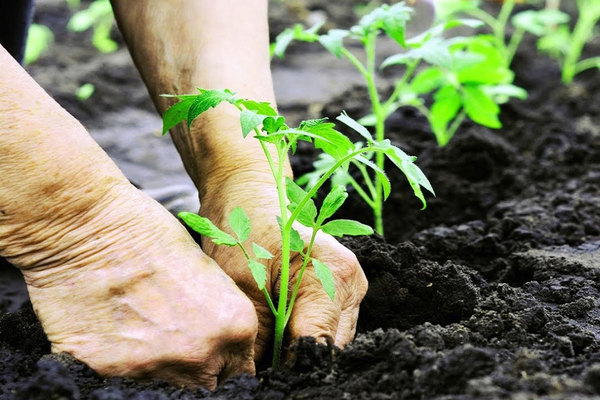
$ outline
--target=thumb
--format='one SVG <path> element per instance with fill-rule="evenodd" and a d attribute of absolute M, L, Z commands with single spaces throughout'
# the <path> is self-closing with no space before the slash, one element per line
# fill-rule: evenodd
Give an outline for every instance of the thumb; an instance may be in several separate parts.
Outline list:
<path fill-rule="evenodd" d="M 327 294 L 316 275 L 311 265 L 308 265 L 301 282 L 296 301 L 289 322 L 288 331 L 291 344 L 296 341 L 302 336 L 311 336 L 316 338 L 319 343 L 333 342 L 336 337 L 339 320 L 342 308 L 340 300 L 340 296 L 335 296 L 333 302 Z"/>

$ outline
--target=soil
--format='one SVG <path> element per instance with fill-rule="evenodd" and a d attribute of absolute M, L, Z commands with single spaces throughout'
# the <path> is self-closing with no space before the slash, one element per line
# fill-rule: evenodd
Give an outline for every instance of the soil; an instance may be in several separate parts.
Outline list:
<path fill-rule="evenodd" d="M 390 139 L 411 154 L 419 156 L 418 163 L 430 179 L 437 195 L 423 212 L 402 175 L 391 172 L 393 192 L 385 207 L 386 240 L 378 236 L 342 241 L 355 252 L 369 280 L 370 289 L 362 305 L 356 340 L 344 350 L 317 344 L 308 337 L 296 346 L 296 361 L 284 371 L 261 370 L 256 377 L 244 375 L 233 378 L 213 392 L 177 388 L 160 381 L 141 383 L 121 378 L 103 378 L 66 354 L 50 355 L 50 347 L 26 297 L 22 280 L 13 268 L 0 268 L 0 399 L 287 399 L 599 399 L 600 391 L 600 73 L 592 71 L 580 75 L 569 88 L 560 83 L 559 70 L 552 61 L 536 54 L 533 43 L 524 43 L 515 60 L 517 84 L 530 91 L 527 101 L 513 101 L 502 107 L 503 128 L 494 131 L 466 122 L 447 147 L 438 148 L 425 120 L 412 109 L 403 109 L 389 119 L 388 128 Z M 151 113 L 151 106 L 133 66 L 121 52 L 108 58 L 94 52 L 83 38 L 63 29 L 69 12 L 60 2 L 38 5 L 38 20 L 53 26 L 60 51 L 47 56 L 29 70 L 67 108 L 92 130 L 125 106 Z M 357 117 L 367 111 L 365 88 L 352 86 L 350 77 L 342 93 L 330 92 L 326 103 L 290 101 L 284 95 L 282 113 L 294 116 L 318 113 L 334 118 L 342 109 Z M 76 100 L 71 89 L 81 77 L 92 77 L 99 91 L 86 103 Z M 297 16 L 279 2 L 272 9 L 272 25 L 278 30 Z M 371 215 L 356 195 L 352 195 L 341 213 L 351 217 Z M 307 171 L 315 155 L 302 149 L 293 161 L 297 174 Z M 336 21 L 347 21 L 349 7 L 329 7 Z M 308 2 L 308 18 L 323 9 L 322 2 Z M 293 63 L 278 62 L 274 66 L 275 77 Z M 588 47 L 590 54 L 600 52 L 597 40 Z M 320 59 L 327 55 L 311 50 Z M 130 96 L 118 96 L 125 89 Z"/>

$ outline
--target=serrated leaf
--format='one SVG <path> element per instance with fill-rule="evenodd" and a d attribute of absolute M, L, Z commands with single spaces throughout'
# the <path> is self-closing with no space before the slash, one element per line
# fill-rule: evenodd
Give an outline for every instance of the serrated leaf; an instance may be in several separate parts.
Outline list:
<path fill-rule="evenodd" d="M 236 207 L 230 212 L 229 217 L 229 223 L 230 227 L 237 236 L 240 243 L 243 243 L 249 236 L 251 229 L 250 219 L 248 217 L 241 207 Z"/>
<path fill-rule="evenodd" d="M 420 94 L 425 94 L 430 92 L 438 88 L 445 81 L 445 77 L 443 73 L 439 68 L 435 67 L 428 67 L 417 74 L 412 80 L 410 84 L 411 88 L 415 93 Z"/>
<path fill-rule="evenodd" d="M 430 116 L 431 120 L 432 128 L 438 138 L 438 142 L 443 143 L 446 141 L 439 139 L 445 135 L 448 124 L 458 113 L 462 105 L 462 99 L 461 95 L 454 86 L 447 85 L 437 91 L 434 96 L 434 102 L 431 107 L 431 112 Z"/>
<path fill-rule="evenodd" d="M 256 112 L 258 114 L 266 116 L 273 116 L 273 117 L 278 115 L 276 111 L 269 102 L 259 102 L 252 100 L 242 99 L 237 102 L 242 105 L 248 110 Z"/>
<path fill-rule="evenodd" d="M 559 10 L 547 9 L 541 10 L 528 10 L 517 13 L 512 17 L 511 21 L 514 26 L 537 36 L 543 36 L 557 25 L 568 23 L 570 19 L 569 15 Z"/>
<path fill-rule="evenodd" d="M 319 222 L 324 221 L 332 216 L 343 204 L 348 196 L 345 186 L 334 186 L 325 198 L 321 207 L 319 215 Z"/>
<path fill-rule="evenodd" d="M 292 229 L 290 233 L 290 249 L 293 251 L 297 252 L 301 252 L 303 251 L 305 246 L 304 242 L 300 236 L 299 232 L 293 228 Z"/>
<path fill-rule="evenodd" d="M 378 177 L 383 187 L 384 200 L 387 199 L 391 191 L 391 184 L 387 176 L 384 171 L 380 169 L 377 165 L 366 158 L 362 156 L 358 155 L 353 158 L 353 162 L 363 164 L 367 166 L 373 170 Z M 383 148 L 382 143 L 386 143 L 390 141 L 386 140 L 383 142 L 373 142 L 374 147 Z"/>
<path fill-rule="evenodd" d="M 263 259 L 272 259 L 274 256 L 267 250 L 259 245 L 253 242 L 252 246 L 253 248 L 253 252 L 256 258 Z"/>
<path fill-rule="evenodd" d="M 204 236 L 211 238 L 213 242 L 219 245 L 236 246 L 237 242 L 232 236 L 221 230 L 217 227 L 208 219 L 200 216 L 194 213 L 186 212 L 180 212 L 178 215 L 190 228 Z"/>
<path fill-rule="evenodd" d="M 404 2 L 400 2 L 389 7 L 383 18 L 382 27 L 386 34 L 402 46 L 406 47 L 405 36 L 405 28 L 407 21 L 409 21 L 411 17 L 410 15 L 413 10 L 411 7 L 407 7 Z"/>
<path fill-rule="evenodd" d="M 467 86 L 463 90 L 463 102 L 465 111 L 470 118 L 477 123 L 492 128 L 497 129 L 502 127 L 502 125 L 498 118 L 500 110 L 499 106 L 479 87 Z"/>
<path fill-rule="evenodd" d="M 309 194 L 298 185 L 290 179 L 286 177 L 286 192 L 289 202 L 288 209 L 293 212 L 295 211 L 299 203 Z M 309 197 L 298 214 L 296 219 L 302 224 L 308 227 L 312 227 L 314 224 L 314 220 L 317 215 L 317 210 L 313 200 Z"/>
<path fill-rule="evenodd" d="M 315 274 L 321 283 L 325 291 L 331 300 L 334 301 L 335 297 L 335 282 L 332 275 L 331 271 L 328 266 L 315 258 L 311 258 L 312 264 L 315 270 Z"/>
<path fill-rule="evenodd" d="M 337 159 L 344 157 L 350 151 L 354 148 L 353 144 L 346 136 L 334 129 L 335 124 L 327 122 L 303 127 L 301 131 L 304 132 L 310 133 L 314 139 L 315 147 L 324 151 L 328 154 Z"/>
<path fill-rule="evenodd" d="M 344 112 L 342 112 L 336 119 L 343 123 L 354 130 L 358 133 L 370 143 L 374 140 L 370 132 L 363 126 Z"/>
<path fill-rule="evenodd" d="M 240 120 L 242 132 L 244 138 L 259 125 L 260 125 L 265 117 L 257 114 L 256 112 L 248 110 L 243 110 L 240 114 Z"/>
<path fill-rule="evenodd" d="M 425 209 L 427 204 L 421 188 L 423 187 L 435 196 L 435 193 L 428 179 L 418 166 L 414 164 L 416 158 L 408 155 L 400 149 L 394 146 L 391 146 L 386 153 L 388 157 L 404 174 L 412 188 L 415 196 L 421 201 L 423 205 L 422 209 Z"/>
<path fill-rule="evenodd" d="M 323 47 L 324 47 L 338 58 L 342 57 L 341 56 L 341 52 L 343 47 L 343 39 L 348 36 L 349 32 L 346 30 L 336 29 L 332 29 L 325 35 L 319 36 L 319 41 Z"/>
<path fill-rule="evenodd" d="M 169 130 L 178 124 L 187 119 L 189 109 L 195 100 L 196 96 L 195 95 L 192 97 L 186 98 L 175 104 L 169 108 L 167 110 L 163 115 L 163 122 L 162 135 L 166 134 Z"/>
<path fill-rule="evenodd" d="M 268 134 L 272 134 L 278 131 L 283 127 L 285 126 L 285 119 L 282 117 L 277 117 L 277 118 L 269 116 L 263 120 L 263 131 L 267 132 Z"/>
<path fill-rule="evenodd" d="M 338 220 L 333 220 L 327 223 L 322 226 L 322 231 L 333 236 L 341 237 L 344 236 L 348 236 L 369 235 L 373 234 L 373 229 L 369 226 L 353 220 L 343 219 L 336 219 Z"/>
<path fill-rule="evenodd" d="M 254 260 L 248 260 L 248 266 L 257 285 L 259 290 L 263 290 L 265 287 L 267 279 L 267 271 L 266 266 L 259 262 Z"/>
<path fill-rule="evenodd" d="M 222 90 L 218 89 L 213 90 L 199 89 L 200 93 L 191 105 L 188 111 L 187 120 L 188 128 L 190 127 L 194 119 L 204 112 L 219 105 L 222 101 L 235 102 L 234 94 L 227 89 Z"/>

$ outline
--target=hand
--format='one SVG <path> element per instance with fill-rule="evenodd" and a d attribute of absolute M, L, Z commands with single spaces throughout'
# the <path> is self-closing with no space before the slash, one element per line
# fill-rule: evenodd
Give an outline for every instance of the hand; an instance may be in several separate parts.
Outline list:
<path fill-rule="evenodd" d="M 22 266 L 32 303 L 55 352 L 68 352 L 102 375 L 118 375 L 136 378 L 158 378 L 189 386 L 201 385 L 211 389 L 228 377 L 243 372 L 254 373 L 253 347 L 257 329 L 257 320 L 252 304 L 219 267 L 199 249 L 181 225 L 161 206 L 132 187 L 128 186 L 111 195 L 88 212 L 76 214 L 81 218 L 67 220 L 68 225 L 57 231 L 42 245 L 43 263 Z M 65 247 L 74 238 L 78 239 L 71 246 Z"/>
<path fill-rule="evenodd" d="M 328 297 L 310 264 L 304 273 L 296 302 L 287 329 L 288 341 L 292 342 L 303 336 L 312 336 L 323 342 L 328 339 L 341 348 L 353 340 L 360 304 L 367 290 L 366 278 L 354 254 L 330 236 L 320 232 L 315 241 L 311 256 L 320 260 L 330 267 L 336 284 L 336 292 L 334 302 Z M 270 251 L 275 257 L 267 262 L 267 289 L 276 303 L 279 292 L 279 275 L 281 251 L 280 233 L 275 216 L 279 214 L 275 185 L 261 174 L 238 172 L 221 181 L 219 190 L 208 190 L 201 202 L 201 215 L 207 217 L 222 229 L 228 230 L 228 215 L 233 208 L 241 206 L 251 220 L 252 230 L 245 246 L 251 250 L 251 243 L 255 242 Z M 253 302 L 258 315 L 259 325 L 255 349 L 256 360 L 260 360 L 271 343 L 274 319 L 263 294 L 258 288 L 249 270 L 245 258 L 239 248 L 215 245 L 210 239 L 203 238 L 203 250 L 216 260 Z M 302 256 L 293 253 L 290 271 L 290 292 L 295 282 L 295 277 L 302 264 Z M 306 244 L 310 240 L 311 229 L 298 225 L 296 227 Z"/>

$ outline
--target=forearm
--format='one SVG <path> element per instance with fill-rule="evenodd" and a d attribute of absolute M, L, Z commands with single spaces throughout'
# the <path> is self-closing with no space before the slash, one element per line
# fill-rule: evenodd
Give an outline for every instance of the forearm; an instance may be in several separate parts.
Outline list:
<path fill-rule="evenodd" d="M 0 64 L 3 68 L 0 81 L 0 252 L 5 256 L 12 257 L 17 256 L 12 249 L 12 244 L 18 244 L 22 254 L 26 241 L 32 253 L 36 245 L 48 236 L 59 234 L 74 216 L 80 218 L 94 205 L 96 200 L 110 192 L 112 187 L 127 183 L 126 179 L 113 163 L 87 133 L 83 127 L 48 95 L 0 45 Z M 88 181 L 102 182 L 102 185 L 87 185 Z"/>
<path fill-rule="evenodd" d="M 267 0 L 238 1 L 234 0 L 211 1 L 207 0 L 152 1 L 134 2 L 112 0 L 117 20 L 137 66 L 141 73 L 158 111 L 162 114 L 174 101 L 159 96 L 164 93 L 177 94 L 196 92 L 196 87 L 209 88 L 229 88 L 242 97 L 275 103 L 271 78 L 268 45 Z M 260 169 L 267 171 L 267 165 L 258 141 L 242 138 L 239 123 L 239 112 L 231 106 L 223 105 L 200 117 L 193 125 L 191 133 L 182 125 L 172 130 L 174 141 L 183 158 L 186 168 L 196 183 L 202 195 L 213 177 L 232 173 L 231 169 Z"/>

